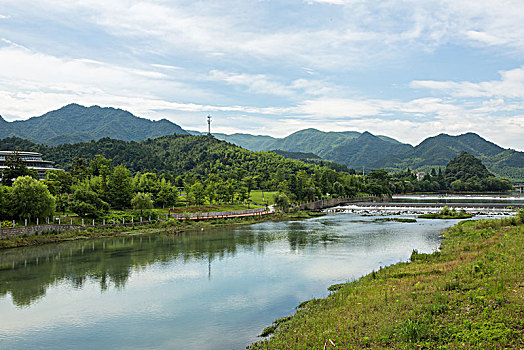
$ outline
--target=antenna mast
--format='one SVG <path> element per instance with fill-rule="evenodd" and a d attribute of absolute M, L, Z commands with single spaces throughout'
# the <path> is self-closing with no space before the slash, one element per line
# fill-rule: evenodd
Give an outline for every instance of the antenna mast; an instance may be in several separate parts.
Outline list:
<path fill-rule="evenodd" d="M 207 116 L 208 130 L 208 135 L 211 135 L 211 116 L 209 115 Z"/>

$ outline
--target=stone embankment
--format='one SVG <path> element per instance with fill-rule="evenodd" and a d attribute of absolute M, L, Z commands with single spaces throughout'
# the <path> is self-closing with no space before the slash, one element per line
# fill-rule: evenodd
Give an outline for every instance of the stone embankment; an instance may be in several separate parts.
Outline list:
<path fill-rule="evenodd" d="M 44 234 L 51 233 L 61 233 L 90 228 L 126 227 L 145 225 L 161 221 L 163 217 L 167 220 L 169 216 L 178 220 L 194 220 L 217 219 L 221 219 L 245 217 L 263 216 L 275 213 L 274 211 L 268 211 L 264 209 L 253 209 L 249 210 L 234 211 L 220 212 L 189 213 L 177 214 L 164 214 L 161 216 L 157 216 L 157 220 L 152 220 L 140 221 L 136 221 L 113 223 L 104 224 L 90 225 L 60 224 L 45 224 L 25 226 L 19 226 L 0 228 L 0 239 L 5 239 Z"/>

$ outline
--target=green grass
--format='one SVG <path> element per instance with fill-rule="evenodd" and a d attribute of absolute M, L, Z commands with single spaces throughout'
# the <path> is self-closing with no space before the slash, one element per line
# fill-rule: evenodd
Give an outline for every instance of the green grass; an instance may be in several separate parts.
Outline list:
<path fill-rule="evenodd" d="M 447 215 L 439 213 L 431 213 L 418 215 L 418 218 L 433 219 L 468 219 L 473 217 L 474 216 L 470 214 L 462 213 L 458 212 L 458 213 Z"/>
<path fill-rule="evenodd" d="M 251 199 L 253 203 L 260 203 L 258 204 L 266 203 L 269 205 L 274 204 L 274 195 L 279 192 L 274 191 L 268 192 L 269 191 L 253 190 L 251 192 L 250 199 Z M 263 201 L 263 198 L 262 193 L 263 193 L 265 201 Z"/>
<path fill-rule="evenodd" d="M 414 250 L 410 263 L 399 263 L 376 271 L 356 281 L 335 285 L 327 298 L 304 302 L 292 318 L 275 325 L 272 338 L 251 345 L 253 349 L 489 349 L 524 349 L 524 235 L 524 211 L 521 216 L 496 220 L 464 221 L 447 230 L 441 250 L 432 254 L 421 254 Z"/>

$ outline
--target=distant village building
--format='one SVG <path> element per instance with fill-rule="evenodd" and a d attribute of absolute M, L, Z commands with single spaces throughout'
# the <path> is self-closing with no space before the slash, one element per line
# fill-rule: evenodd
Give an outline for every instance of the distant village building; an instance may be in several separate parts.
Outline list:
<path fill-rule="evenodd" d="M 421 181 L 425 175 L 425 172 L 423 171 L 416 170 L 415 169 L 414 174 L 417 178 L 418 181 Z"/>
<path fill-rule="evenodd" d="M 34 152 L 8 151 L 0 151 L 0 180 L 2 176 L 3 169 L 7 168 L 6 163 L 6 157 L 17 155 L 23 162 L 27 167 L 36 171 L 40 180 L 45 179 L 46 171 L 51 170 L 64 170 L 62 169 L 54 168 L 55 162 L 51 161 L 47 161 L 42 159 L 42 154 Z"/>

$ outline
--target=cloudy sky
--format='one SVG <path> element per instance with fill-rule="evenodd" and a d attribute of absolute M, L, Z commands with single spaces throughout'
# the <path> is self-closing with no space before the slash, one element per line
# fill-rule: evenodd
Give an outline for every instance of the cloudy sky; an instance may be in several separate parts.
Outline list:
<path fill-rule="evenodd" d="M 156 1 L 112 0 L 0 0 L 0 114 L 9 121 L 36 116 L 70 103 L 118 107 L 151 119 L 167 118 L 187 129 L 205 130 L 207 113 L 213 116 L 213 130 L 227 133 L 240 132 L 284 136 L 301 129 L 311 127 L 327 131 L 357 130 L 387 135 L 412 144 L 439 133 L 457 134 L 472 131 L 505 147 L 524 150 L 524 7 L 521 0 L 279 0 Z"/>

